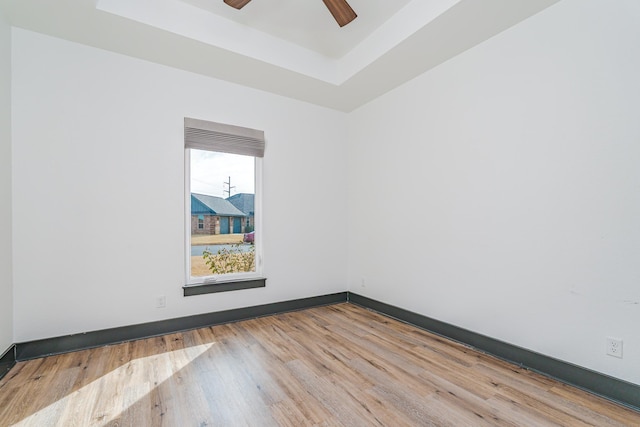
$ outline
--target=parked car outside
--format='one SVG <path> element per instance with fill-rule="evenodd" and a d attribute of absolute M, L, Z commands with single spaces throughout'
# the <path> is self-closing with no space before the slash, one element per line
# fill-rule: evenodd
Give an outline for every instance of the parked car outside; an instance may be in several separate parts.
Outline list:
<path fill-rule="evenodd" d="M 255 231 L 251 231 L 253 232 L 246 233 L 244 234 L 243 239 L 244 242 L 254 244 Z"/>

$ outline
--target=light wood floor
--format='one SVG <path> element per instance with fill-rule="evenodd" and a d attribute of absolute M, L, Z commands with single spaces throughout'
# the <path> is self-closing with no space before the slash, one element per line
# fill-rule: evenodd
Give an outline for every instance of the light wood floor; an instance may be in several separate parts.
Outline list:
<path fill-rule="evenodd" d="M 296 426 L 469 426 L 500 425 L 521 426 L 640 425 L 640 414 L 542 376 L 495 359 L 426 332 L 347 303 L 218 326 L 20 363 L 0 382 L 0 425 L 37 426 Z"/>

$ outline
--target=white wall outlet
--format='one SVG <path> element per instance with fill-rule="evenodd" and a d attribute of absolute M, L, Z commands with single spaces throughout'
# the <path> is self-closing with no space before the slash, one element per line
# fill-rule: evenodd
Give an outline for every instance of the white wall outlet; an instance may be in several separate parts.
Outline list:
<path fill-rule="evenodd" d="M 610 337 L 606 337 L 606 351 L 607 355 L 613 356 L 619 358 L 623 358 L 623 341 L 620 339 Z"/>
<path fill-rule="evenodd" d="M 366 286 L 366 282 L 365 278 L 361 278 L 361 288 L 365 288 Z"/>
<path fill-rule="evenodd" d="M 163 295 L 159 295 L 161 296 L 157 296 L 155 300 L 155 304 L 156 308 L 165 308 L 166 306 L 166 297 Z"/>

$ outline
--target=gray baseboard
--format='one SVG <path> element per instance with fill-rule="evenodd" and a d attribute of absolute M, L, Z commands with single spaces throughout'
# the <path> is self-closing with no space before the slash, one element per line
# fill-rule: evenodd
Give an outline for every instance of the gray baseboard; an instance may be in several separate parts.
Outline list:
<path fill-rule="evenodd" d="M 204 327 L 303 309 L 347 301 L 347 292 L 333 294 L 242 308 L 190 316 L 102 330 L 25 342 L 16 344 L 15 360 L 21 361 L 108 345 Z"/>
<path fill-rule="evenodd" d="M 2 379 L 10 370 L 16 363 L 15 345 L 11 345 L 5 352 L 1 354 L 0 359 L 0 379 Z"/>
<path fill-rule="evenodd" d="M 348 297 L 350 302 L 456 341 L 470 346 L 481 351 L 571 385 L 613 401 L 640 412 L 640 386 L 526 349 L 486 336 L 434 319 L 362 296 L 349 292 Z"/>

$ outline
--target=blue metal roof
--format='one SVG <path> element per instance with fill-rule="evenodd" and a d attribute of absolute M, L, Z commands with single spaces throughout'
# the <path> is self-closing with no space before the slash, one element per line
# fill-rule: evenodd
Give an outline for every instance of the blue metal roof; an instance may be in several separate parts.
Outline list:
<path fill-rule="evenodd" d="M 202 214 L 239 217 L 244 217 L 248 216 L 245 214 L 228 201 L 222 198 L 214 196 L 192 193 L 191 196 L 191 215 Z"/>
<path fill-rule="evenodd" d="M 238 209 L 244 213 L 249 216 L 254 215 L 255 210 L 254 205 L 254 201 L 255 197 L 254 194 L 244 193 L 238 193 L 226 199 Z"/>

